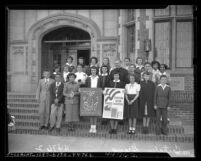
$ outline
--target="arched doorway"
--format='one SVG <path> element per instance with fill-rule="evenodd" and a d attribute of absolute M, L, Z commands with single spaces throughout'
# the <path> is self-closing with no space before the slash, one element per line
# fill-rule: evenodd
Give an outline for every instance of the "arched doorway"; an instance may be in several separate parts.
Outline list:
<path fill-rule="evenodd" d="M 43 36 L 42 41 L 41 65 L 41 70 L 48 69 L 52 72 L 53 72 L 55 65 L 58 64 L 62 70 L 63 65 L 66 63 L 66 59 L 68 56 L 72 56 L 74 60 L 73 59 L 73 64 L 76 66 L 78 62 L 78 58 L 83 56 L 87 65 L 89 64 L 90 53 L 91 47 L 91 39 L 89 33 L 81 29 L 76 28 L 76 27 L 67 26 L 65 27 L 59 28 L 52 31 Z"/>

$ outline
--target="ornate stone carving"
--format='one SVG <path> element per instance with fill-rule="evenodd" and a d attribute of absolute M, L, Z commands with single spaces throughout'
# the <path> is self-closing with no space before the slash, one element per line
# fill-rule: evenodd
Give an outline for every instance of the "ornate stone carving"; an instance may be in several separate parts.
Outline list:
<path fill-rule="evenodd" d="M 23 56 L 24 52 L 24 46 L 13 46 L 12 48 L 12 52 L 14 55 L 17 54 L 22 54 Z"/>

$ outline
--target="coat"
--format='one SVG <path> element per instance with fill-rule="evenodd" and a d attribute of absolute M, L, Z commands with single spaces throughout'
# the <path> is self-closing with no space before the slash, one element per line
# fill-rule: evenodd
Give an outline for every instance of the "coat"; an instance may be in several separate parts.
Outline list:
<path fill-rule="evenodd" d="M 58 86 L 58 90 L 56 90 L 56 82 L 54 82 L 51 86 L 50 90 L 51 94 L 51 104 L 54 104 L 54 100 L 57 99 L 58 99 L 58 103 L 61 104 L 65 103 L 64 102 L 63 90 L 64 88 L 64 83 L 60 82 L 62 83 Z"/>
<path fill-rule="evenodd" d="M 100 82 L 100 87 L 103 89 L 108 86 L 110 79 L 109 80 L 109 75 L 105 76 L 99 76 Z M 102 80 L 105 78 L 105 81 Z"/>
<path fill-rule="evenodd" d="M 140 113 L 142 117 L 145 112 L 145 103 L 147 103 L 148 116 L 149 115 L 153 117 L 155 115 L 154 108 L 154 100 L 155 88 L 155 84 L 150 80 L 147 81 L 147 83 L 144 79 L 143 82 L 142 80 L 140 84 L 141 86 L 140 93 L 139 97 L 140 95 Z"/>
<path fill-rule="evenodd" d="M 36 99 L 39 100 L 40 100 L 40 102 L 47 100 L 45 99 L 49 99 L 51 98 L 50 89 L 51 84 L 52 84 L 56 81 L 50 78 L 49 79 L 49 80 L 47 84 L 47 85 L 46 87 L 45 80 L 46 79 L 40 79 L 39 82 L 36 92 Z"/>
<path fill-rule="evenodd" d="M 74 82 L 72 83 L 68 82 L 64 84 L 63 94 L 65 97 L 65 104 L 78 104 L 79 102 L 79 87 L 78 83 Z M 71 92 L 74 92 L 74 97 L 71 98 L 69 95 Z"/>
<path fill-rule="evenodd" d="M 156 88 L 155 92 L 155 96 L 154 103 L 158 108 L 166 108 L 170 106 L 171 90 L 171 89 L 169 85 L 167 85 L 163 91 L 162 86 L 161 88 L 160 83 Z"/>

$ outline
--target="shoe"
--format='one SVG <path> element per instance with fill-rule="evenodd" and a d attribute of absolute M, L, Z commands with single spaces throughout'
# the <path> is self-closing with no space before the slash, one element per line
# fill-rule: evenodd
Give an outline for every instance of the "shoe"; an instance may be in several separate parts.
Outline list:
<path fill-rule="evenodd" d="M 129 129 L 128 134 L 131 134 L 133 132 L 130 130 Z"/>
<path fill-rule="evenodd" d="M 90 127 L 89 133 L 92 133 L 93 131 L 92 127 L 91 129 Z"/>
<path fill-rule="evenodd" d="M 135 130 L 131 130 L 131 133 L 134 134 L 135 134 Z"/>
<path fill-rule="evenodd" d="M 40 126 L 39 129 L 40 130 L 44 129 L 46 127 L 44 126 Z"/>
<path fill-rule="evenodd" d="M 51 127 L 47 130 L 50 132 L 55 128 L 53 127 Z"/>
<path fill-rule="evenodd" d="M 113 131 L 113 134 L 117 134 L 117 130 L 115 128 Z"/>
<path fill-rule="evenodd" d="M 113 133 L 113 129 L 110 129 L 109 132 L 111 135 Z"/>

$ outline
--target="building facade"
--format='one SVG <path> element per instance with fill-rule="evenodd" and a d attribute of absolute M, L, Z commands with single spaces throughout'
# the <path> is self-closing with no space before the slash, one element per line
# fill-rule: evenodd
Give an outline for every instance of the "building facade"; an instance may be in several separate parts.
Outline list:
<path fill-rule="evenodd" d="M 149 61 L 156 60 L 169 66 L 172 80 L 171 84 L 173 91 L 180 93 L 185 100 L 185 94 L 190 92 L 188 99 L 192 99 L 193 95 L 193 54 L 194 50 L 193 45 L 193 6 L 189 5 L 171 5 L 164 9 L 130 9 L 78 10 L 9 10 L 8 15 L 8 37 L 7 70 L 7 88 L 8 92 L 25 93 L 34 93 L 42 73 L 43 69 L 48 68 L 52 71 L 54 62 L 62 66 L 65 62 L 66 57 L 69 55 L 73 56 L 75 66 L 79 57 L 84 57 L 89 64 L 89 57 L 96 56 L 101 64 L 103 57 L 109 57 L 112 65 L 117 57 L 122 60 L 126 57 L 130 57 L 133 63 L 138 56 L 141 56 Z"/>

